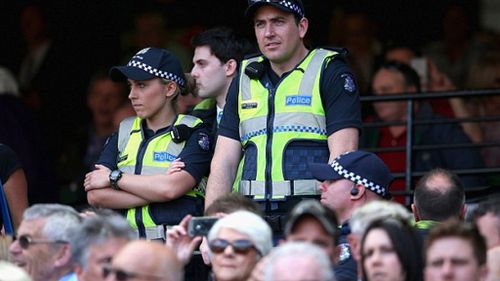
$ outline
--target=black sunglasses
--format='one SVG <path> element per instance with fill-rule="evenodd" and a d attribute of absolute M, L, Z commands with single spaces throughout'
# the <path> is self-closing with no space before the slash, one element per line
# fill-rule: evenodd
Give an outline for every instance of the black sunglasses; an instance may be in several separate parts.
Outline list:
<path fill-rule="evenodd" d="M 209 242 L 209 246 L 212 252 L 218 254 L 223 252 L 228 246 L 232 246 L 232 247 L 234 251 L 235 252 L 239 254 L 247 254 L 251 249 L 255 249 L 260 255 L 260 253 L 253 243 L 252 241 L 244 239 L 236 240 L 232 242 L 230 242 L 224 239 L 215 239 Z"/>
<path fill-rule="evenodd" d="M 130 279 L 138 278 L 142 278 L 142 279 L 155 281 L 156 280 L 161 280 L 163 277 L 145 274 L 141 274 L 137 273 L 129 272 L 119 269 L 110 267 L 106 265 L 103 269 L 102 274 L 103 278 L 107 278 L 110 274 L 114 274 L 116 278 L 116 280 L 121 281 L 126 281 Z"/>
<path fill-rule="evenodd" d="M 26 235 L 22 235 L 16 238 L 19 244 L 22 249 L 28 249 L 30 245 L 35 244 L 68 244 L 68 242 L 67 241 L 59 240 L 36 240 Z"/>

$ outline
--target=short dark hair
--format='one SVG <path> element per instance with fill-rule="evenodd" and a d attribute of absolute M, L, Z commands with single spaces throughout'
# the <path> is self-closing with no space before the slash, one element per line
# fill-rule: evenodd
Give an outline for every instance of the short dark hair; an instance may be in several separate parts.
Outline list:
<path fill-rule="evenodd" d="M 416 281 L 423 280 L 423 259 L 421 250 L 422 246 L 421 239 L 415 229 L 406 222 L 401 220 L 391 218 L 389 219 L 377 220 L 370 224 L 365 232 L 361 241 L 361 265 L 364 269 L 364 264 L 366 256 L 363 250 L 365 247 L 365 240 L 370 231 L 376 229 L 381 229 L 387 234 L 397 255 L 403 270 L 406 276 L 406 281 Z M 364 270 L 364 280 L 368 280 L 366 274 L 366 270 Z"/>
<path fill-rule="evenodd" d="M 440 239 L 446 238 L 453 237 L 459 238 L 465 240 L 470 243 L 476 259 L 479 265 L 484 265 L 486 262 L 486 243 L 483 237 L 480 233 L 478 229 L 474 224 L 465 222 L 461 222 L 457 220 L 453 219 L 442 223 L 433 228 L 430 232 L 425 242 L 425 248 L 426 256 L 428 250 L 432 245 L 435 242 Z"/>
<path fill-rule="evenodd" d="M 443 221 L 452 217 L 459 218 L 465 198 L 464 186 L 458 175 L 448 170 L 440 168 L 436 168 L 425 174 L 418 182 L 415 188 L 414 195 L 414 203 L 420 217 L 425 220 Z M 448 184 L 445 186 L 441 186 L 438 188 L 430 187 L 428 184 L 429 180 L 439 176 L 446 178 Z"/>
<path fill-rule="evenodd" d="M 225 63 L 231 59 L 234 59 L 239 64 L 242 60 L 246 52 L 250 52 L 250 43 L 244 39 L 237 36 L 233 30 L 227 27 L 217 27 L 203 31 L 194 36 L 191 41 L 191 44 L 193 48 L 204 46 L 208 46 L 212 54 L 216 57 L 223 63 Z"/>
<path fill-rule="evenodd" d="M 416 47 L 412 45 L 404 43 L 398 42 L 391 42 L 385 46 L 384 47 L 382 51 L 382 58 L 386 59 L 385 58 L 388 53 L 395 50 L 404 49 L 409 51 L 412 52 L 415 57 L 420 57 L 422 56 L 422 52 Z"/>
<path fill-rule="evenodd" d="M 252 212 L 260 216 L 263 216 L 262 212 L 259 207 L 255 202 L 244 196 L 238 193 L 230 193 L 222 196 L 217 199 L 206 209 L 205 214 L 208 216 L 214 215 L 217 213 L 225 213 L 227 214 L 235 212 L 235 211 L 244 210 Z"/>
<path fill-rule="evenodd" d="M 416 88 L 417 92 L 421 92 L 421 87 L 420 78 L 417 72 L 410 66 L 406 64 L 395 61 L 384 61 L 377 70 L 378 71 L 382 69 L 393 70 L 398 72 L 402 74 L 404 79 L 404 82 L 406 87 L 410 87 L 412 86 Z"/>

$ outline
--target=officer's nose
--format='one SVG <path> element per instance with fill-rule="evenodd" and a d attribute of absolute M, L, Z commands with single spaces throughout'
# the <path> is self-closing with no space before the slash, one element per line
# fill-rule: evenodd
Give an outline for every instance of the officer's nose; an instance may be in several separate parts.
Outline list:
<path fill-rule="evenodd" d="M 274 34 L 274 29 L 272 25 L 271 24 L 267 24 L 269 25 L 266 25 L 264 35 L 267 37 L 272 37 Z"/>
<path fill-rule="evenodd" d="M 319 188 L 320 186 L 320 190 L 322 193 L 327 191 L 327 183 L 328 182 L 324 181 L 320 184 Z"/>
<path fill-rule="evenodd" d="M 137 98 L 136 92 L 133 85 L 130 88 L 129 94 L 128 97 L 131 101 L 132 100 L 136 98 Z"/>

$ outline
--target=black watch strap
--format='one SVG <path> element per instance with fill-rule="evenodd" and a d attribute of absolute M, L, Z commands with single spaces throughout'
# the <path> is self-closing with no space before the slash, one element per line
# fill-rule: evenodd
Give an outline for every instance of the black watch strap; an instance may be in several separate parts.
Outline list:
<path fill-rule="evenodd" d="M 109 176 L 110 183 L 112 188 L 116 190 L 120 190 L 119 186 L 118 185 L 118 181 L 121 179 L 123 172 L 117 169 L 112 171 Z"/>

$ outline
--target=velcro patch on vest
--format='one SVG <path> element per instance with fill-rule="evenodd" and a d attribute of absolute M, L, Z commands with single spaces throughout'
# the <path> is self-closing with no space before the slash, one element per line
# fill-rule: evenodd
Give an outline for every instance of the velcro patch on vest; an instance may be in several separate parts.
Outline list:
<path fill-rule="evenodd" d="M 167 152 L 153 152 L 153 161 L 158 162 L 171 162 L 175 160 L 178 157 Z"/>
<path fill-rule="evenodd" d="M 117 159 L 117 163 L 123 162 L 123 161 L 127 160 L 128 156 L 128 154 L 126 155 L 119 155 Z"/>
<path fill-rule="evenodd" d="M 292 95 L 290 96 L 286 96 L 286 106 L 293 106 L 297 105 L 304 106 L 310 106 L 312 101 L 312 100 L 311 96 L 304 96 Z"/>
<path fill-rule="evenodd" d="M 258 107 L 258 104 L 259 103 L 251 101 L 253 102 L 243 102 L 241 105 L 241 109 L 253 109 Z"/>

